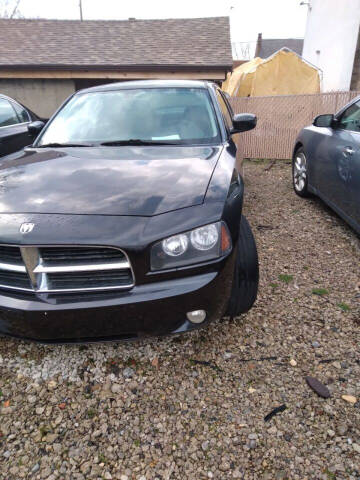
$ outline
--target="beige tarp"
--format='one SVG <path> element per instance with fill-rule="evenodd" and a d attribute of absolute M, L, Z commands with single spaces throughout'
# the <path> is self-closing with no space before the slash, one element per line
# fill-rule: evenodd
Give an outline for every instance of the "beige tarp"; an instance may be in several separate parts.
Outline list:
<path fill-rule="evenodd" d="M 264 60 L 258 57 L 237 67 L 227 78 L 222 85 L 222 89 L 230 95 L 239 97 L 248 96 L 266 96 L 296 94 L 315 93 L 320 93 L 320 81 L 319 72 L 316 68 L 311 66 L 295 53 L 285 49 L 277 52 L 270 57 Z"/>

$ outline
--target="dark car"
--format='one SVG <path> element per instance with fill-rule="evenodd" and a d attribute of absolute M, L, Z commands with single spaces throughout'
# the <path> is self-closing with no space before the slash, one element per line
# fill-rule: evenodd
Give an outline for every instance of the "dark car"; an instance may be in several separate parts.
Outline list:
<path fill-rule="evenodd" d="M 234 115 L 226 98 L 215 84 L 197 81 L 142 81 L 108 85 L 80 91 L 69 98 L 44 128 L 32 146 L 0 160 L 1 179 L 0 200 L 0 333 L 47 342 L 64 342 L 123 339 L 182 332 L 197 328 L 224 314 L 235 316 L 250 309 L 256 298 L 258 283 L 258 264 L 256 246 L 248 223 L 242 213 L 244 183 L 236 168 L 236 149 L 232 134 L 254 128 L 257 118 L 250 114 Z"/>
<path fill-rule="evenodd" d="M 360 234 L 360 96 L 343 108 L 335 115 L 330 114 L 317 116 L 312 125 L 303 129 L 297 138 L 293 156 L 293 183 L 295 192 L 303 197 L 313 194 L 317 195 L 335 211 Z"/>
<path fill-rule="evenodd" d="M 28 126 L 31 122 L 40 121 L 40 118 L 30 110 L 26 108 L 18 102 L 4 95 L 0 95 L 0 157 L 20 150 L 24 147 L 32 144 L 36 136 L 36 130 L 29 130 Z"/>

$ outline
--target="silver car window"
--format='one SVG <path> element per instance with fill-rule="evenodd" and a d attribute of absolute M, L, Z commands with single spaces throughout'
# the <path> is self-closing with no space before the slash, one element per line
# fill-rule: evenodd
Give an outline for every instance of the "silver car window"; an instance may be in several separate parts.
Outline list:
<path fill-rule="evenodd" d="M 10 126 L 16 124 L 21 123 L 14 109 L 8 100 L 1 98 L 0 99 L 0 127 Z"/>
<path fill-rule="evenodd" d="M 25 108 L 18 104 L 14 102 L 11 102 L 11 104 L 16 112 L 19 119 L 21 123 L 25 123 L 30 121 L 30 117 L 28 112 L 27 112 Z"/>
<path fill-rule="evenodd" d="M 360 101 L 353 104 L 345 110 L 345 111 L 342 115 L 338 124 L 338 128 L 351 131 L 360 132 Z"/>

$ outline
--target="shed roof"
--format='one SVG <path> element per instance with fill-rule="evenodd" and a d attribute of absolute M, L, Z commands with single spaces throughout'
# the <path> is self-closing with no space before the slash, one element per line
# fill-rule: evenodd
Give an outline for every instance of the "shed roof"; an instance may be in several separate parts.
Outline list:
<path fill-rule="evenodd" d="M 62 69 L 66 68 L 85 69 L 90 67 L 94 69 L 133 69 L 139 67 L 165 69 L 171 67 L 175 69 L 188 69 L 194 67 L 201 69 L 211 68 L 232 69 L 229 17 L 150 20 L 103 21 L 54 20 L 36 19 L 32 20 L 14 19 L 0 19 L 1 40 L 0 45 L 0 68 L 41 68 Z"/>

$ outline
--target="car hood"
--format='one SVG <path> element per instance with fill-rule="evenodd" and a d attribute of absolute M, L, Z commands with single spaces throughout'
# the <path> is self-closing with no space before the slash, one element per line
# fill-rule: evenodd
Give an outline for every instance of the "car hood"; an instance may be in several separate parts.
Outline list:
<path fill-rule="evenodd" d="M 40 213 L 150 216 L 202 203 L 212 174 L 220 154 L 222 147 L 146 146 L 123 146 L 119 147 L 91 147 L 51 149 L 39 149 L 29 148 L 0 160 L 0 213 Z"/>

